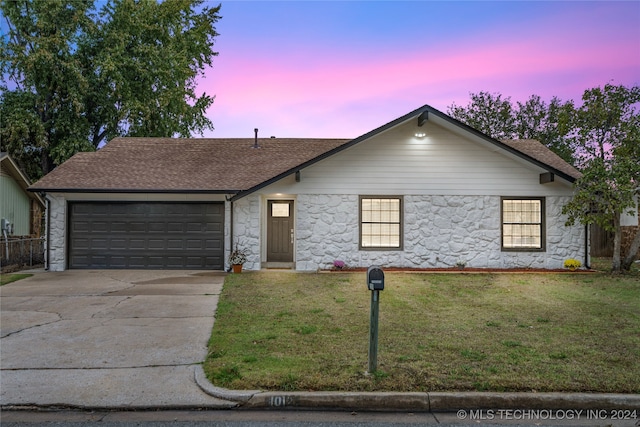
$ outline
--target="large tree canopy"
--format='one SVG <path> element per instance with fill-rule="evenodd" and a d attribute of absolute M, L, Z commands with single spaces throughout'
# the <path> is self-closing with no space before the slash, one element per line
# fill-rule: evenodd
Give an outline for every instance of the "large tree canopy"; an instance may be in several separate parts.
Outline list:
<path fill-rule="evenodd" d="M 623 260 L 621 256 L 621 214 L 628 213 L 637 214 L 637 204 L 640 188 L 640 87 L 636 86 L 630 88 L 608 84 L 601 88 L 593 88 L 584 92 L 581 107 L 571 107 L 571 131 L 569 137 L 575 150 L 575 155 L 583 175 L 576 183 L 576 193 L 571 202 L 564 207 L 563 212 L 568 215 L 570 225 L 577 221 L 587 224 L 596 223 L 605 229 L 614 232 L 613 271 L 629 270 L 636 257 L 640 244 L 640 229 L 636 230 L 629 252 Z"/>
<path fill-rule="evenodd" d="M 454 103 L 446 109 L 449 115 L 484 133 L 493 138 L 501 140 L 510 139 L 535 139 L 541 142 L 569 163 L 574 164 L 573 152 L 565 136 L 568 131 L 567 122 L 568 118 L 567 113 L 570 103 L 564 103 L 555 97 L 547 104 L 538 95 L 533 95 L 524 103 L 517 102 L 514 106 L 509 96 L 505 98 L 498 93 L 479 92 L 470 94 L 471 102 L 466 106 L 459 106 Z"/>
<path fill-rule="evenodd" d="M 583 175 L 575 184 L 575 195 L 562 211 L 568 217 L 568 225 L 578 221 L 584 224 L 597 224 L 606 230 L 614 232 L 614 254 L 612 264 L 613 271 L 629 270 L 640 247 L 640 231 L 635 232 L 628 255 L 622 260 L 621 253 L 622 236 L 621 225 L 621 215 L 635 211 L 640 191 L 640 87 L 636 86 L 630 88 L 608 84 L 601 88 L 588 89 L 584 92 L 581 107 L 576 107 L 573 101 L 563 102 L 554 97 L 548 105 L 534 94 L 523 104 L 512 105 L 511 98 L 485 92 L 471 95 L 471 102 L 465 108 L 454 104 L 447 109 L 450 115 L 496 139 L 537 139 L 581 171 Z"/>
<path fill-rule="evenodd" d="M 98 11 L 90 0 L 47 1 L 25 0 L 0 0 L 0 7 L 9 27 L 9 34 L 0 40 L 0 63 L 2 74 L 8 79 L 2 82 L 0 101 L 0 136 L 3 148 L 21 163 L 32 178 L 37 178 L 79 151 L 94 150 L 103 143 L 117 136 L 187 136 L 212 128 L 212 122 L 204 115 L 213 102 L 213 96 L 196 93 L 196 80 L 217 54 L 213 49 L 220 6 L 210 7 L 203 5 L 203 0 L 109 0 Z"/>

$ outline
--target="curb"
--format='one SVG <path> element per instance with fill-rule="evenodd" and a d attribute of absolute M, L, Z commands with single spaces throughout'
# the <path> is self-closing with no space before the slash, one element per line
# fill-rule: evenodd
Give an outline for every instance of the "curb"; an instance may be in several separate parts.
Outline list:
<path fill-rule="evenodd" d="M 640 394 L 586 393 L 540 393 L 518 392 L 503 393 L 491 392 L 305 392 L 266 392 L 258 390 L 230 390 L 212 385 L 206 378 L 202 366 L 197 366 L 195 372 L 195 381 L 204 392 L 220 399 L 235 402 L 235 407 L 256 409 L 260 408 L 301 409 L 338 409 L 368 411 L 453 412 L 461 410 L 499 409 L 512 410 L 519 409 L 538 410 L 640 410 Z"/>
<path fill-rule="evenodd" d="M 240 390 L 238 391 L 225 389 L 220 387 L 215 386 L 208 381 L 204 372 L 202 365 L 196 365 L 194 372 L 194 379 L 201 390 L 210 395 L 219 399 L 235 402 L 235 404 L 230 406 L 231 407 L 239 406 L 240 404 L 248 401 L 256 394 L 260 393 L 260 390 Z"/>

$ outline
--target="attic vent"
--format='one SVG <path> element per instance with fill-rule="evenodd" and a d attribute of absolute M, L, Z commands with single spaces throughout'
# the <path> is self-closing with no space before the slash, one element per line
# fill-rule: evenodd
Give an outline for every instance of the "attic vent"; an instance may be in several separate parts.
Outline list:
<path fill-rule="evenodd" d="M 254 130 L 255 136 L 253 148 L 260 148 L 259 144 L 258 143 L 258 128 L 255 128 Z"/>

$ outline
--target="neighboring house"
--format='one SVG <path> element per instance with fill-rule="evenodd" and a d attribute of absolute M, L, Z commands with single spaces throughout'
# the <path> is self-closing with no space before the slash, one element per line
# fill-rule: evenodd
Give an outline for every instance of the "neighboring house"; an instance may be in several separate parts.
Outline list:
<path fill-rule="evenodd" d="M 43 199 L 38 195 L 26 189 L 32 184 L 27 177 L 20 169 L 13 159 L 5 152 L 0 152 L 0 218 L 8 235 L 15 236 L 40 236 L 41 230 L 42 215 L 45 207 Z"/>
<path fill-rule="evenodd" d="M 117 138 L 95 153 L 78 153 L 30 188 L 45 193 L 49 203 L 50 269 L 83 268 L 187 268 L 226 269 L 228 253 L 237 244 L 249 253 L 246 269 L 273 267 L 307 270 L 330 268 L 335 260 L 343 260 L 349 268 L 370 266 L 418 268 L 450 267 L 461 261 L 471 268 L 561 268 L 566 258 L 577 258 L 588 264 L 587 235 L 583 226 L 566 227 L 562 207 L 572 196 L 577 171 L 537 141 L 497 141 L 427 105 L 353 140 L 283 139 L 214 139 Z"/>

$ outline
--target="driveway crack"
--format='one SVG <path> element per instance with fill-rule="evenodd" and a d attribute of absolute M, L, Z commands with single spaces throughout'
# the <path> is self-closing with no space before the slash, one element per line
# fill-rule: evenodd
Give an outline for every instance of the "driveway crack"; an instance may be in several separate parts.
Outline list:
<path fill-rule="evenodd" d="M 126 284 L 127 286 L 123 288 L 102 293 L 99 295 L 108 295 L 113 293 L 120 292 L 131 289 L 137 286 L 136 285 L 136 284 L 129 281 L 123 280 L 113 276 L 109 274 L 105 274 L 105 273 L 101 271 L 97 273 L 102 277 L 121 283 Z"/>
<path fill-rule="evenodd" d="M 2 336 L 1 338 L 6 338 L 19 333 L 35 328 L 55 323 L 59 322 L 63 320 L 64 320 L 60 314 L 55 312 L 37 311 L 36 312 L 52 314 L 58 316 L 58 319 L 41 323 L 27 327 L 14 331 Z"/>
<path fill-rule="evenodd" d="M 117 309 L 119 305 L 128 300 L 134 297 L 132 296 L 123 296 L 123 298 L 114 305 L 112 306 L 106 307 L 92 314 L 91 318 L 103 318 L 98 316 L 99 315 L 106 311 Z M 108 318 L 109 321 L 113 318 Z"/>

